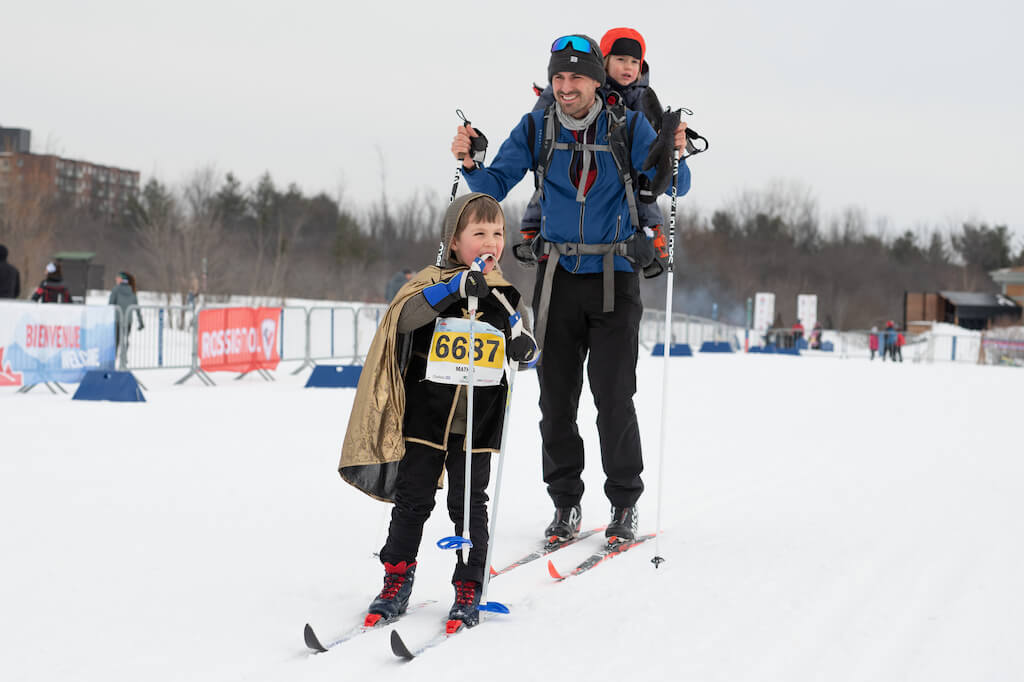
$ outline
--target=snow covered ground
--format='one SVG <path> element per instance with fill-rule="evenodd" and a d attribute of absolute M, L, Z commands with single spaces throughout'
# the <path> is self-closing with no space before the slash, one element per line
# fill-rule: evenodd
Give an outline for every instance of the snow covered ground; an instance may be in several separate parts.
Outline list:
<path fill-rule="evenodd" d="M 307 372 L 292 378 L 282 366 L 275 383 L 217 375 L 218 387 L 171 386 L 181 371 L 139 372 L 149 389 L 145 405 L 74 401 L 38 388 L 25 396 L 0 388 L 0 547 L 0 678 L 7 680 L 169 681 L 446 679 L 455 675 L 491 680 L 872 680 L 1020 680 L 1024 655 L 1019 643 L 1024 602 L 1024 458 L 1021 454 L 1021 370 L 949 363 L 886 365 L 857 358 L 700 355 L 671 360 L 670 436 L 664 470 L 663 567 L 653 569 L 651 542 L 562 585 L 552 583 L 541 560 L 494 580 L 489 596 L 513 610 L 404 665 L 391 655 L 386 631 L 370 633 L 321 656 L 308 655 L 300 632 L 308 620 L 328 639 L 357 621 L 382 581 L 374 553 L 382 545 L 388 508 L 342 483 L 334 470 L 354 391 L 302 388 Z M 537 389 L 533 373 L 523 373 L 516 391 L 495 564 L 504 564 L 533 546 L 552 510 L 540 480 Z M 397 625 L 407 642 L 425 641 L 441 627 L 452 597 L 449 579 L 453 558 L 431 544 L 451 531 L 440 493 L 438 509 L 427 526 L 413 598 L 438 600 Z M 646 449 L 648 491 L 641 501 L 641 529 L 654 529 L 662 358 L 641 357 L 638 405 Z M 592 401 L 585 387 L 580 422 L 589 450 L 584 525 L 606 522 Z M 570 568 L 600 542 L 596 537 L 552 556 L 559 567 Z"/>

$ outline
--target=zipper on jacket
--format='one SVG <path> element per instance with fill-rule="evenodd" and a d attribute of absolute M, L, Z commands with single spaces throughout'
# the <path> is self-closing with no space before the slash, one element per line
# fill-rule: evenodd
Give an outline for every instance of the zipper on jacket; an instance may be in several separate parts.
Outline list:
<path fill-rule="evenodd" d="M 579 243 L 584 244 L 584 220 L 586 203 L 582 203 L 580 206 L 579 231 Z M 572 272 L 577 274 L 582 262 L 582 254 L 577 254 L 577 261 Z"/>

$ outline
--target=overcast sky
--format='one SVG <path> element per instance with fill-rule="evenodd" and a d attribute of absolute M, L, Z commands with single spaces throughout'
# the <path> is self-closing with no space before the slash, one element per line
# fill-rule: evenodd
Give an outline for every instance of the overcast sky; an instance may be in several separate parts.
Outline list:
<path fill-rule="evenodd" d="M 247 185 L 268 170 L 279 185 L 295 182 L 307 192 L 344 190 L 349 205 L 362 206 L 379 197 L 386 177 L 388 194 L 401 199 L 421 190 L 444 200 L 454 167 L 449 148 L 460 107 L 492 142 L 489 158 L 533 101 L 530 82 L 544 82 L 551 40 L 560 35 L 582 31 L 596 38 L 614 26 L 632 26 L 645 35 L 653 85 L 664 103 L 691 108 L 690 124 L 711 139 L 711 151 L 693 162 L 693 186 L 687 201 L 707 214 L 742 192 L 782 180 L 809 188 L 826 216 L 852 204 L 890 220 L 890 233 L 925 226 L 945 227 L 969 219 L 1010 225 L 1024 246 L 1024 41 L 1019 37 L 1024 14 L 1019 1 L 977 0 L 973 3 L 861 0 L 574 2 L 309 1 L 268 2 L 105 0 L 95 2 L 0 0 L 0 126 L 31 128 L 34 151 L 129 168 L 174 184 L 204 164 L 235 173 Z M 525 200 L 533 186 L 528 177 L 516 191 Z"/>

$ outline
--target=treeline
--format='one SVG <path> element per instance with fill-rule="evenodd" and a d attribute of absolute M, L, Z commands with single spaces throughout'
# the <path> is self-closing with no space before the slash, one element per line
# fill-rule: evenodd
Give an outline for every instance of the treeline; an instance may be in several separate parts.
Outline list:
<path fill-rule="evenodd" d="M 151 178 L 125 214 L 112 221 L 52 199 L 47 191 L 27 183 L 0 204 L 0 241 L 7 244 L 27 286 L 40 279 L 49 254 L 59 250 L 95 251 L 110 275 L 119 270 L 133 271 L 142 288 L 176 293 L 237 294 L 324 299 L 382 301 L 387 280 L 401 268 L 418 269 L 434 260 L 446 201 L 438 196 L 379 197 L 367 205 L 354 206 L 342 196 L 306 195 L 297 185 L 278 186 L 268 173 L 246 187 L 231 173 L 221 176 L 210 169 L 200 169 L 176 186 Z M 781 324 L 792 325 L 798 293 L 818 294 L 819 319 L 836 328 L 866 327 L 890 319 L 902 319 L 903 291 L 965 290 L 995 291 L 989 270 L 1024 263 L 1024 249 L 1016 250 L 1006 226 L 968 223 L 944 230 L 934 228 L 894 231 L 857 207 L 823 218 L 809 190 L 796 184 L 776 183 L 762 190 L 745 192 L 707 217 L 697 214 L 682 200 L 677 218 L 674 310 L 743 324 L 746 300 L 757 291 L 774 291 Z M 517 265 L 509 252 L 504 261 L 507 276 L 530 296 L 536 272 Z M 664 277 L 643 283 L 644 304 L 655 309 L 664 306 Z M 518 238 L 518 220 L 524 206 L 506 204 L 510 243 Z"/>
<path fill-rule="evenodd" d="M 808 189 L 779 182 L 762 191 L 745 193 L 707 218 L 684 212 L 678 223 L 675 307 L 700 315 L 711 316 L 713 303 L 717 303 L 721 318 L 739 324 L 744 323 L 746 299 L 758 291 L 775 292 L 777 322 L 789 327 L 795 320 L 797 294 L 817 294 L 819 319 L 828 327 L 846 329 L 867 327 L 889 320 L 903 320 L 903 292 L 949 290 L 995 292 L 999 290 L 988 274 L 991 270 L 1024 263 L 1024 248 L 1016 249 L 1007 226 L 968 222 L 945 230 L 936 227 L 894 230 L 883 220 L 871 224 L 867 211 L 853 206 L 824 219 Z"/>

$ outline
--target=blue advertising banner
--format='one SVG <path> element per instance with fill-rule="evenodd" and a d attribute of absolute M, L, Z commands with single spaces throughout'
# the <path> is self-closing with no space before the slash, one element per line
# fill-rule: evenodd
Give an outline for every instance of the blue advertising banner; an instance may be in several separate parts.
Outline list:
<path fill-rule="evenodd" d="M 116 348 L 115 337 L 116 310 L 114 306 L 99 306 L 43 304 L 18 302 L 1 302 L 0 307 L 0 385 L 29 385 L 50 381 L 65 383 L 79 383 L 87 371 L 97 369 L 114 369 Z"/>

